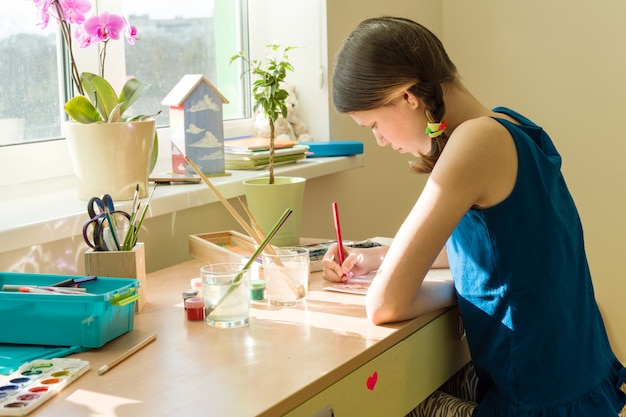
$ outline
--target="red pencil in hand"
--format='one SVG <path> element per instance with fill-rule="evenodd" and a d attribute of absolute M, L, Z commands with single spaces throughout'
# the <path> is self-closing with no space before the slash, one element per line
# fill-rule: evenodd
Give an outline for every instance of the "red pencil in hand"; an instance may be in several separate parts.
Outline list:
<path fill-rule="evenodd" d="M 333 201 L 332 205 L 333 213 L 337 244 L 338 254 L 338 259 L 340 266 L 344 261 L 344 256 L 343 245 L 342 241 L 340 224 L 337 203 Z"/>

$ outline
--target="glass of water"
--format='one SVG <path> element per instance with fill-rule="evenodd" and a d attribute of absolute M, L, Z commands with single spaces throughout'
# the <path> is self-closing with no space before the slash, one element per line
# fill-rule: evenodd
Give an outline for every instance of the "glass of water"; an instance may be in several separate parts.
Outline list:
<path fill-rule="evenodd" d="M 307 249 L 295 247 L 282 247 L 276 249 L 276 254 L 271 254 L 263 253 L 263 273 L 266 283 L 266 296 L 271 305 L 293 305 L 302 303 L 305 301 L 308 289 L 309 271 L 309 253 Z"/>
<path fill-rule="evenodd" d="M 205 309 L 205 321 L 207 325 L 220 328 L 233 328 L 247 325 L 249 321 L 250 303 L 250 269 L 243 271 L 243 265 L 238 263 L 218 263 L 204 266 L 200 269 L 203 288 L 203 293 Z"/>

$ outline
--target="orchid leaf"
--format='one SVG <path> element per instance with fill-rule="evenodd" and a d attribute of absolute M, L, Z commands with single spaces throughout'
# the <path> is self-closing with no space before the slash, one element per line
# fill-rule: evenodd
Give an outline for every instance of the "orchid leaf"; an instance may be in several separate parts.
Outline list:
<path fill-rule="evenodd" d="M 128 108 L 132 106 L 140 97 L 144 95 L 151 85 L 148 83 L 141 81 L 136 78 L 130 78 L 125 84 L 119 97 L 119 101 L 123 103 L 121 109 L 121 113 L 124 114 Z"/>
<path fill-rule="evenodd" d="M 114 123 L 120 121 L 121 112 L 120 109 L 123 104 L 124 103 L 118 103 L 113 109 L 110 114 L 109 114 L 107 119 L 107 123 Z"/>
<path fill-rule="evenodd" d="M 67 102 L 64 107 L 65 110 L 70 117 L 77 122 L 85 124 L 93 123 L 102 120 L 99 113 L 85 96 L 75 96 Z"/>
<path fill-rule="evenodd" d="M 154 169 L 156 165 L 158 157 L 159 152 L 158 151 L 158 135 L 156 130 L 155 128 L 155 133 L 154 138 L 152 152 L 150 160 L 150 164 L 149 173 L 151 173 Z"/>
<path fill-rule="evenodd" d="M 109 120 L 109 118 L 114 112 L 115 107 L 119 104 L 118 97 L 110 83 L 103 78 L 95 74 L 84 72 L 81 75 L 81 83 L 86 94 L 100 115 L 102 120 Z"/>
<path fill-rule="evenodd" d="M 157 111 L 159 112 L 149 115 L 138 115 L 130 117 L 124 120 L 124 121 L 128 122 L 137 121 L 141 121 L 156 117 L 157 116 L 163 111 L 161 110 Z"/>

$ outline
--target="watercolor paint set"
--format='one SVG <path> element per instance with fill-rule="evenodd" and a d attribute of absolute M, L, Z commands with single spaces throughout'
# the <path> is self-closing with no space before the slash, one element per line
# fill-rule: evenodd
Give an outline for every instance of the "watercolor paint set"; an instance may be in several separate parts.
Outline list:
<path fill-rule="evenodd" d="M 10 344 L 0 343 L 0 375 L 9 375 L 18 370 L 20 366 L 37 359 L 44 359 L 59 358 L 67 356 L 71 354 L 83 352 L 88 349 L 77 346 L 50 346 L 40 345 Z"/>
<path fill-rule="evenodd" d="M 140 284 L 138 280 L 127 278 L 89 277 L 92 279 L 81 283 L 77 287 L 54 287 L 55 284 L 72 279 L 80 281 L 86 277 L 61 275 L 0 272 L 0 343 L 64 346 L 76 346 L 88 348 L 96 348 L 134 328 L 135 302 L 138 296 L 136 291 Z"/>
<path fill-rule="evenodd" d="M 37 360 L 24 364 L 15 372 L 8 376 L 0 376 L 0 416 L 24 416 L 30 413 L 77 379 L 89 369 L 89 362 L 72 358 L 54 358 Z"/>

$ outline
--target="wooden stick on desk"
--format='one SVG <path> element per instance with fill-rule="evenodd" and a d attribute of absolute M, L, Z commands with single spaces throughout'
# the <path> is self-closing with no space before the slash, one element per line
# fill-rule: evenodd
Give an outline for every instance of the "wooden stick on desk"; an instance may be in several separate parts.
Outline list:
<path fill-rule="evenodd" d="M 157 339 L 157 334 L 153 334 L 124 353 L 118 357 L 110 363 L 99 368 L 97 372 L 101 375 L 116 366 L 123 361 L 147 345 Z"/>

